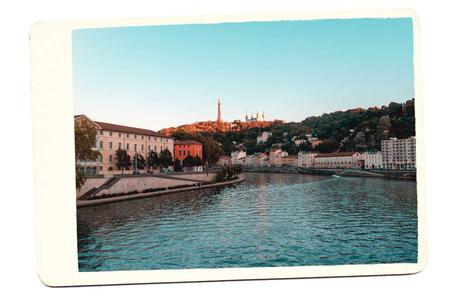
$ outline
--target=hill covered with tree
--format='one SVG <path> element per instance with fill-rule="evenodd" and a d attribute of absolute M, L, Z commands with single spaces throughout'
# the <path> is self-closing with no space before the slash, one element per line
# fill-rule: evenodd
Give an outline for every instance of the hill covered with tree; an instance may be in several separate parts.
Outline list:
<path fill-rule="evenodd" d="M 187 139 L 192 139 L 203 143 L 203 160 L 213 164 L 223 154 L 229 155 L 233 151 L 240 149 L 246 150 L 248 154 L 268 151 L 274 144 L 294 155 L 301 151 L 307 151 L 314 150 L 320 152 L 345 151 L 363 151 L 380 150 L 381 140 L 387 139 L 391 137 L 404 138 L 415 135 L 415 100 L 411 99 L 403 103 L 392 102 L 386 106 L 354 109 L 323 114 L 319 116 L 311 116 L 300 122 L 290 122 L 286 123 L 282 121 L 249 123 L 237 121 L 231 123 L 223 122 L 203 122 L 172 128 L 163 129 L 161 132 L 180 140 Z M 299 146 L 294 143 L 294 139 L 307 139 L 311 136 L 320 139 L 322 143 L 313 148 L 309 140 Z M 264 130 L 273 133 L 265 143 L 257 143 L 257 138 Z"/>

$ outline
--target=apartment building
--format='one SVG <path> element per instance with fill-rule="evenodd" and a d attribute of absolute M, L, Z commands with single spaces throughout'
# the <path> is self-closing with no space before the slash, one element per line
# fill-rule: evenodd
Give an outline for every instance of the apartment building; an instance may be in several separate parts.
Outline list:
<path fill-rule="evenodd" d="M 382 160 L 384 169 L 395 170 L 412 170 L 416 169 L 416 138 L 413 136 L 406 139 L 391 138 L 388 140 L 383 140 L 381 143 Z"/>

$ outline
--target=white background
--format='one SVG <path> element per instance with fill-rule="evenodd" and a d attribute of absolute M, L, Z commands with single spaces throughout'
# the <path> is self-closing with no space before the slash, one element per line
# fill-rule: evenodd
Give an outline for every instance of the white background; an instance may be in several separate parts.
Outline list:
<path fill-rule="evenodd" d="M 41 0 L 37 1 L 4 1 L 0 8 L 0 101 L 1 140 L 0 145 L 1 174 L 0 239 L 0 266 L 2 274 L 0 292 L 17 295 L 21 293 L 37 295 L 58 296 L 64 294 L 70 296 L 127 296 L 135 294 L 182 295 L 265 295 L 274 296 L 290 294 L 312 295 L 395 296 L 406 294 L 451 295 L 458 292 L 457 284 L 458 254 L 458 218 L 459 180 L 455 168 L 458 164 L 458 134 L 456 130 L 459 116 L 457 87 L 459 83 L 458 46 L 459 16 L 453 1 L 432 1 L 428 4 L 420 1 L 324 1 L 255 1 L 245 0 L 221 1 L 215 0 L 151 1 L 92 1 L 82 0 L 70 2 L 66 1 Z M 33 182 L 32 171 L 30 88 L 28 32 L 34 21 L 42 20 L 115 18 L 277 12 L 338 10 L 369 8 L 413 8 L 418 13 L 421 23 L 422 61 L 425 133 L 427 157 L 426 164 L 429 251 L 427 268 L 419 274 L 406 276 L 365 277 L 316 279 L 149 285 L 116 286 L 51 289 L 41 284 L 35 271 Z"/>

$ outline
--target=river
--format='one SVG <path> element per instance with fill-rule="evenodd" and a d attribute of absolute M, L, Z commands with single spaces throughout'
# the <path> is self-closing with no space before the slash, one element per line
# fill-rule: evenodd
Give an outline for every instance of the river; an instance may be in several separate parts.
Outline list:
<path fill-rule="evenodd" d="M 417 207 L 416 182 L 373 178 L 340 177 L 267 173 L 245 173 L 246 181 L 240 184 L 218 189 L 208 189 L 82 208 L 77 210 L 78 238 L 78 258 L 80 271 L 105 271 L 202 268 L 291 266 L 389 263 L 417 263 Z"/>

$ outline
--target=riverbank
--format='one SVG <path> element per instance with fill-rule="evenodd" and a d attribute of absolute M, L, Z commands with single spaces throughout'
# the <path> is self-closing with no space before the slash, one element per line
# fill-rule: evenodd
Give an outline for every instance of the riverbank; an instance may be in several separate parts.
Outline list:
<path fill-rule="evenodd" d="M 368 170 L 354 169 L 332 168 L 308 168 L 293 166 L 282 166 L 278 167 L 244 167 L 244 171 L 249 172 L 272 173 L 306 174 L 313 175 L 332 175 L 352 177 L 365 177 L 380 178 L 395 179 L 412 180 L 416 180 L 416 171 L 405 171 L 401 170 L 397 171 L 385 170 Z"/>
<path fill-rule="evenodd" d="M 136 194 L 124 195 L 106 198 L 101 198 L 90 200 L 76 200 L 77 208 L 104 204 L 121 201 L 137 199 L 145 198 L 149 198 L 162 195 L 177 193 L 181 192 L 198 190 L 203 189 L 217 187 L 221 187 L 243 182 L 245 179 L 242 175 L 237 178 L 229 181 L 215 183 L 205 184 L 203 185 L 201 184 L 173 189 L 169 189 L 153 192 L 140 193 Z"/>

